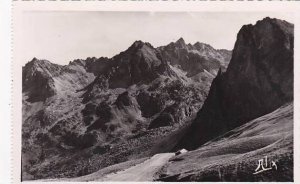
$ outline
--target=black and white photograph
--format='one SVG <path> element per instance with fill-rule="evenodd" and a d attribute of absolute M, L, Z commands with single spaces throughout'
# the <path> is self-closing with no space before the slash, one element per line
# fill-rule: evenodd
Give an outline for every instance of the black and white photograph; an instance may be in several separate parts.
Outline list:
<path fill-rule="evenodd" d="M 22 109 L 21 126 L 21 153 L 20 157 L 21 181 L 50 182 L 110 182 L 114 181 L 169 182 L 294 182 L 294 106 L 294 14 L 290 12 L 263 11 L 251 12 L 236 11 L 228 12 L 182 11 L 174 12 L 150 11 L 24 11 L 16 35 L 22 35 L 18 42 L 16 59 L 22 67 L 21 73 Z"/>

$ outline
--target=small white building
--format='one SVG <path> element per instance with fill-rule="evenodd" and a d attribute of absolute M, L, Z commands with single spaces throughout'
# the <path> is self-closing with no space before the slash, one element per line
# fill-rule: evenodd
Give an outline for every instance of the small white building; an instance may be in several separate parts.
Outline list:
<path fill-rule="evenodd" d="M 186 149 L 180 149 L 182 150 L 178 150 L 175 154 L 176 155 L 178 155 L 188 152 Z"/>

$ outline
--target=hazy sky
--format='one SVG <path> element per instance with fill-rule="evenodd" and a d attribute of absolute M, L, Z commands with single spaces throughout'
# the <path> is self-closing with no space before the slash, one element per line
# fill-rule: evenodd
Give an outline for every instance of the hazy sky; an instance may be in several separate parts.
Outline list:
<path fill-rule="evenodd" d="M 70 60 L 79 59 L 84 59 L 88 57 L 111 57 L 126 49 L 136 40 L 140 40 L 149 42 L 155 47 L 161 46 L 177 40 L 182 36 L 187 43 L 194 43 L 198 41 L 207 43 L 218 49 L 232 49 L 238 32 L 242 25 L 247 24 L 254 24 L 256 21 L 268 16 L 272 18 L 278 18 L 293 22 L 293 15 L 286 13 L 267 12 L 243 13 L 238 12 L 232 13 L 183 12 L 101 12 L 77 12 L 24 12 L 22 19 L 22 56 L 24 64 L 34 57 L 41 59 L 46 59 L 52 62 L 60 64 L 68 64 Z"/>

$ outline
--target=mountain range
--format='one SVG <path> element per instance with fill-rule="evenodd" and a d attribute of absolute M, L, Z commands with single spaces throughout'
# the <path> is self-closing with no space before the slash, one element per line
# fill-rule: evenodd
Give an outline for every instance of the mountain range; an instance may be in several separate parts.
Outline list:
<path fill-rule="evenodd" d="M 197 158 L 205 159 L 201 155 L 204 149 L 208 149 L 219 156 L 225 155 L 211 145 L 217 144 L 219 149 L 231 150 L 233 146 L 240 155 L 272 144 L 286 136 L 288 141 L 292 140 L 292 125 L 293 73 L 294 25 L 278 19 L 265 18 L 254 25 L 244 25 L 239 32 L 233 51 L 218 49 L 204 43 L 186 44 L 183 38 L 164 46 L 156 48 L 149 43 L 137 40 L 126 50 L 111 58 L 100 57 L 74 60 L 67 65 L 58 65 L 46 60 L 34 58 L 23 67 L 22 74 L 23 113 L 22 136 L 22 180 L 29 180 L 55 178 L 76 178 L 105 169 L 117 164 L 137 162 L 164 152 L 173 152 L 183 148 L 188 149 L 188 153 L 173 158 L 156 173 L 155 180 L 172 181 L 213 181 L 217 180 L 224 181 L 245 180 L 241 177 L 231 176 L 227 178 L 215 176 L 215 170 L 207 169 L 203 172 L 204 165 L 189 167 L 191 163 L 197 163 Z M 269 142 L 262 143 L 261 147 L 245 148 L 238 146 L 241 140 L 245 141 L 246 138 L 254 143 L 259 133 L 271 137 Z M 289 148 L 293 142 L 287 142 L 282 148 L 273 158 L 279 157 L 290 164 L 292 152 Z M 291 167 L 287 167 L 283 174 L 288 181 L 292 178 Z M 256 123 L 257 131 L 245 136 Z M 262 178 L 250 177 L 246 174 L 245 178 L 255 181 Z M 263 180 L 279 180 L 275 177 L 263 177 Z M 239 161 L 230 157 L 231 164 Z M 219 144 L 220 140 L 228 144 Z M 266 119 L 254 120 L 261 117 Z M 284 127 L 279 123 L 285 122 Z M 224 164 L 224 168 L 229 166 Z"/>

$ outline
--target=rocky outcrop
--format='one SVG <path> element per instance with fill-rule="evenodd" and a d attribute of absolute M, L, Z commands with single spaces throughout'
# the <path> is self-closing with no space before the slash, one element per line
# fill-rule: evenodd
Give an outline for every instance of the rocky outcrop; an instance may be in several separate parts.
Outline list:
<path fill-rule="evenodd" d="M 48 61 L 44 60 L 39 60 L 35 58 L 34 58 L 22 68 L 22 91 L 28 95 L 28 96 L 27 100 L 31 102 L 43 101 L 52 96 L 56 93 L 55 85 L 54 83 L 53 76 L 59 75 L 58 74 L 62 67 L 58 65 L 53 64 Z"/>
<path fill-rule="evenodd" d="M 92 88 L 96 86 L 113 89 L 118 88 L 126 88 L 134 84 L 142 83 L 143 84 L 147 84 L 149 83 L 161 75 L 173 75 L 171 70 L 160 54 L 151 44 L 140 41 L 136 41 L 125 51 L 119 54 L 112 58 L 110 62 L 110 66 L 107 70 L 102 72 L 104 73 L 99 73 L 99 76 L 94 82 L 88 89 Z"/>
<path fill-rule="evenodd" d="M 220 50 L 215 49 L 211 46 L 207 44 L 198 42 L 194 44 L 186 44 L 182 37 L 178 41 L 170 43 L 166 46 L 160 47 L 159 49 L 166 61 L 175 66 L 179 66 L 183 71 L 187 72 L 187 76 L 193 76 L 205 70 L 215 75 L 221 66 L 225 70 L 227 66 L 231 57 L 231 51 L 229 51 L 224 49 Z"/>
<path fill-rule="evenodd" d="M 246 25 L 242 27 L 238 34 L 230 63 L 226 72 L 224 73 L 220 70 L 217 76 L 212 83 L 209 94 L 202 108 L 198 113 L 196 118 L 184 137 L 178 144 L 175 149 L 182 147 L 189 149 L 194 149 L 211 139 L 234 128 L 243 124 L 248 121 L 268 113 L 276 109 L 284 104 L 293 100 L 293 72 L 294 26 L 288 22 L 276 19 L 265 18 L 254 25 Z"/>
<path fill-rule="evenodd" d="M 22 90 L 24 94 L 26 94 L 28 102 L 35 102 L 44 101 L 48 98 L 64 91 L 70 92 L 74 92 L 82 90 L 84 88 L 94 80 L 96 76 L 103 72 L 109 67 L 110 63 L 108 58 L 88 58 L 85 60 L 77 59 L 64 66 L 51 63 L 50 61 L 34 58 L 22 68 Z"/>

